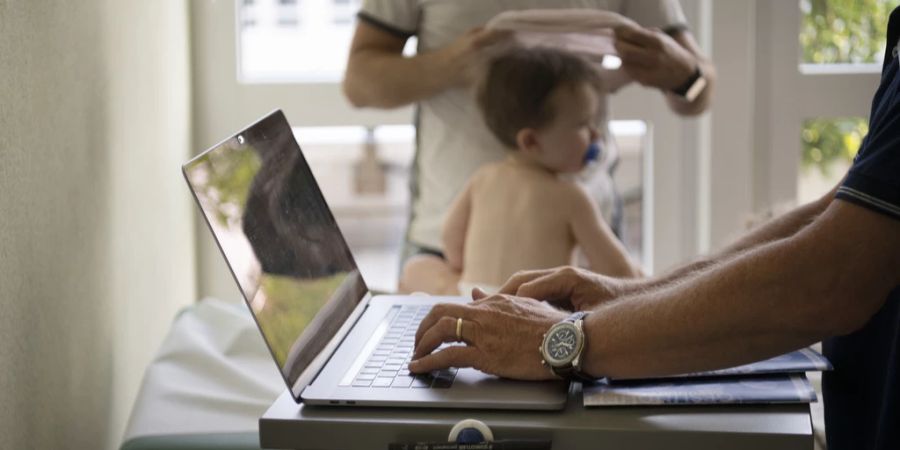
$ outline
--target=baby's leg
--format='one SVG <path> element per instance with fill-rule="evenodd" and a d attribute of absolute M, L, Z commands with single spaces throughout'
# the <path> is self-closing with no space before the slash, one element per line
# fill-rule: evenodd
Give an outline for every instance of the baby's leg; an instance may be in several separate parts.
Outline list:
<path fill-rule="evenodd" d="M 423 292 L 434 295 L 459 295 L 458 286 L 461 274 L 450 267 L 445 260 L 437 256 L 420 254 L 409 258 L 403 267 L 398 288 L 401 293 Z"/>

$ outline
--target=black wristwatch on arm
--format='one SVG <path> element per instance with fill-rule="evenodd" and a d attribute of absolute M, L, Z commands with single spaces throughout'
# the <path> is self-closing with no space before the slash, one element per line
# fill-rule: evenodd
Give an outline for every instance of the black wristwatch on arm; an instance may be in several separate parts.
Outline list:
<path fill-rule="evenodd" d="M 698 65 L 690 77 L 681 85 L 671 90 L 671 92 L 689 102 L 693 102 L 707 86 L 707 81 Z"/>
<path fill-rule="evenodd" d="M 595 379 L 582 371 L 583 355 L 586 341 L 583 329 L 583 321 L 588 312 L 581 311 L 573 314 L 564 320 L 553 325 L 544 335 L 540 349 L 543 365 L 548 367 L 556 376 L 566 379 L 573 379 L 583 381 L 587 381 Z"/>

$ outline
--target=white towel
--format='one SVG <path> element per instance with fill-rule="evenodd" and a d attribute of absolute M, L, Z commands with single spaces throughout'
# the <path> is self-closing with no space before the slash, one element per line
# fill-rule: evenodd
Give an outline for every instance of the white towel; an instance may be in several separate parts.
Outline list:
<path fill-rule="evenodd" d="M 486 28 L 513 31 L 518 42 L 527 47 L 545 46 L 567 50 L 585 57 L 595 65 L 600 73 L 607 91 L 612 92 L 631 81 L 627 74 L 614 65 L 603 64 L 603 59 L 612 55 L 618 59 L 614 44 L 614 28 L 625 25 L 637 26 L 635 22 L 617 13 L 592 9 L 530 9 L 532 10 L 508 11 L 497 15 L 486 24 Z"/>

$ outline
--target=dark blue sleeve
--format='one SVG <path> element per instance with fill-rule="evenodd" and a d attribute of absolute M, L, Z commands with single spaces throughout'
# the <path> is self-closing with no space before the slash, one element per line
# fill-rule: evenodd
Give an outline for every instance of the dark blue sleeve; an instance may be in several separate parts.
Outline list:
<path fill-rule="evenodd" d="M 882 74 L 882 79 L 873 101 L 869 121 L 869 132 L 864 140 L 847 176 L 837 192 L 836 197 L 842 200 L 848 201 L 900 220 L 900 94 L 900 78 L 896 53 L 891 51 L 896 43 L 896 37 L 888 42 L 888 52 Z"/>

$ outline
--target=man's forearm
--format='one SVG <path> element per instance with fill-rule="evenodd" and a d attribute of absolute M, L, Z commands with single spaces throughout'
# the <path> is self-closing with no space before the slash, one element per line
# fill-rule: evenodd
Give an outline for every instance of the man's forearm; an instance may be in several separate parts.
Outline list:
<path fill-rule="evenodd" d="M 449 54 L 449 50 L 444 49 L 409 57 L 373 49 L 364 49 L 356 52 L 351 56 L 343 84 L 344 93 L 355 107 L 367 107 L 391 108 L 404 106 L 432 96 L 450 87 L 461 84 L 463 79 L 463 70 Z"/>
<path fill-rule="evenodd" d="M 892 220 L 858 207 L 841 204 L 819 216 L 815 223 L 790 238 L 776 240 L 745 251 L 725 263 L 712 267 L 699 275 L 655 290 L 619 300 L 598 309 L 586 319 L 585 328 L 588 338 L 585 368 L 592 375 L 620 377 L 650 376 L 727 367 L 771 356 L 815 342 L 827 336 L 846 334 L 865 324 L 883 303 L 889 292 L 900 279 L 896 272 L 900 258 L 900 234 Z"/>
<path fill-rule="evenodd" d="M 772 355 L 814 342 L 822 337 L 823 332 L 805 325 L 816 320 L 803 317 L 805 301 L 812 303 L 812 296 L 795 295 L 788 290 L 797 284 L 784 282 L 789 278 L 798 278 L 802 275 L 791 271 L 802 264 L 784 255 L 786 242 L 777 242 L 750 252 L 735 260 L 709 270 L 701 275 L 654 290 L 619 300 L 595 311 L 586 322 L 589 356 L 585 360 L 586 370 L 593 375 L 619 377 L 646 377 L 719 368 L 735 365 Z"/>

